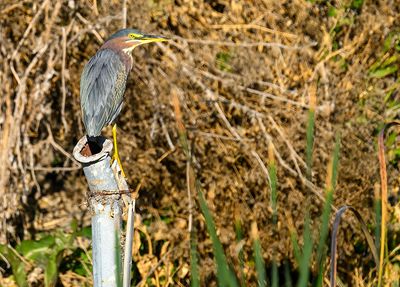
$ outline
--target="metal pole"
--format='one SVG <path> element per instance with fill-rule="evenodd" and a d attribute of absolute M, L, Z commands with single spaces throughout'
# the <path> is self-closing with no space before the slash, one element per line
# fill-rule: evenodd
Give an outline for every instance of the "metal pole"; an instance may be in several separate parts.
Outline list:
<path fill-rule="evenodd" d="M 119 166 L 115 160 L 111 167 L 117 180 L 118 186 L 120 191 L 128 191 L 127 195 L 122 192 L 122 199 L 124 203 L 127 208 L 127 224 L 126 228 L 124 249 L 123 264 L 123 282 L 122 287 L 127 287 L 131 286 L 131 278 L 132 256 L 132 248 L 134 232 L 134 225 L 135 205 L 136 201 L 135 197 L 131 198 L 131 192 L 125 178 L 121 175 L 121 171 Z"/>
<path fill-rule="evenodd" d="M 122 210 L 118 185 L 110 165 L 111 160 L 110 156 L 113 146 L 111 141 L 102 137 L 98 137 L 96 142 L 92 144 L 92 148 L 88 148 L 87 136 L 83 136 L 79 141 L 75 147 L 73 152 L 74 158 L 83 165 L 83 170 L 89 186 L 90 192 L 88 196 L 88 201 L 94 214 L 92 218 L 93 279 L 95 287 L 115 287 L 120 286 L 121 279 L 121 258 L 120 245 L 121 223 Z"/>
<path fill-rule="evenodd" d="M 131 275 L 130 273 L 132 265 L 132 248 L 134 232 L 134 225 L 135 203 L 135 199 L 133 199 L 129 198 L 128 209 L 128 216 L 126 233 L 125 246 L 124 254 L 123 271 L 123 287 L 129 287 L 131 283 Z"/>

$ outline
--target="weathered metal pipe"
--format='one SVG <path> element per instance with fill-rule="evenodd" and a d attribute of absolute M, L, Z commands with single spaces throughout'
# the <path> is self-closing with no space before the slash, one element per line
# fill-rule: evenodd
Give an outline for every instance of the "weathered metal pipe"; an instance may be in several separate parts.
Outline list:
<path fill-rule="evenodd" d="M 121 203 L 121 197 L 116 179 L 110 165 L 111 160 L 110 156 L 113 146 L 111 141 L 102 137 L 96 138 L 96 142 L 90 147 L 86 135 L 79 140 L 73 151 L 74 158 L 82 164 L 84 173 L 88 183 L 90 191 L 88 200 L 94 214 L 92 218 L 93 279 L 95 287 L 117 287 L 121 281 L 121 259 L 120 245 L 121 223 L 122 212 Z"/>
<path fill-rule="evenodd" d="M 134 225 L 135 205 L 136 199 L 131 197 L 131 192 L 127 183 L 124 177 L 122 176 L 120 167 L 115 160 L 111 167 L 117 180 L 118 186 L 122 194 L 122 199 L 124 203 L 127 208 L 127 222 L 125 236 L 124 252 L 123 261 L 123 281 L 122 287 L 127 287 L 131 286 L 131 278 L 132 256 L 132 248 L 134 232 Z"/>

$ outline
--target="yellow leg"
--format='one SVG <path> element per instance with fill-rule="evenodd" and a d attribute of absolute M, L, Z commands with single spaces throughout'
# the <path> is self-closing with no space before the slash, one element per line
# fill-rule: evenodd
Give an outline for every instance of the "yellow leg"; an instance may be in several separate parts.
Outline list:
<path fill-rule="evenodd" d="M 114 153 L 112 159 L 112 163 L 115 159 L 116 160 L 120 168 L 122 176 L 125 178 L 126 177 L 122 166 L 118 151 L 117 142 L 117 128 L 116 124 L 114 124 L 112 130 L 113 135 L 114 149 Z"/>

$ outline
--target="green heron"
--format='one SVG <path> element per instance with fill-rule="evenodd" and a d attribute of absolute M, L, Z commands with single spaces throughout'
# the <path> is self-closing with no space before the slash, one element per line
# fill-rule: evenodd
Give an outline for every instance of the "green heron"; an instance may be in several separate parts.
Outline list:
<path fill-rule="evenodd" d="M 120 112 L 122 108 L 125 89 L 128 75 L 133 65 L 132 51 L 137 46 L 148 43 L 165 41 L 168 39 L 161 36 L 147 35 L 135 29 L 122 29 L 111 36 L 107 40 L 85 66 L 81 76 L 80 86 L 81 108 L 88 139 L 99 136 L 103 128 L 113 123 Z M 116 134 L 116 124 L 114 124 L 112 129 L 113 133 L 114 147 L 114 153 L 112 160 L 117 160 L 122 172 L 123 176 L 125 176 L 118 153 Z"/>

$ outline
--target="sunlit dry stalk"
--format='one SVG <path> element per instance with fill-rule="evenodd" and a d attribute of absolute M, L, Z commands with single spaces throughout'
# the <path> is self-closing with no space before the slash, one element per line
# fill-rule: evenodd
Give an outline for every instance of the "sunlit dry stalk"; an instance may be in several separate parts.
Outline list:
<path fill-rule="evenodd" d="M 127 28 L 127 0 L 123 0 L 122 3 L 122 28 Z"/>
<path fill-rule="evenodd" d="M 97 16 L 99 15 L 98 6 L 97 8 L 98 4 L 97 6 L 97 0 L 93 0 L 93 2 L 92 6 L 94 14 Z"/>
<path fill-rule="evenodd" d="M 268 160 L 270 165 L 275 165 L 274 148 L 274 147 L 271 141 L 270 143 L 269 141 L 268 146 Z"/>
<path fill-rule="evenodd" d="M 26 1 L 19 1 L 19 3 L 16 3 L 8 6 L 2 10 L 0 11 L 0 15 L 4 15 L 9 13 L 13 10 L 17 8 L 21 8 L 25 2 L 28 2 L 28 0 L 24 0 Z"/>
<path fill-rule="evenodd" d="M 10 130 L 12 126 L 12 113 L 11 92 L 11 88 L 10 86 L 11 80 L 8 73 L 9 71 L 9 65 L 5 62 L 2 76 L 3 90 L 3 95 L 2 99 L 6 99 L 5 100 L 0 107 L 2 109 L 4 104 L 3 123 L 1 124 L 0 135 L 0 160 L 2 164 L 0 166 L 0 193 L 3 199 L 1 207 L 2 212 L 5 213 L 9 204 L 13 205 L 13 202 L 9 202 L 14 195 L 12 194 L 6 194 L 6 185 L 9 180 L 9 161 L 8 159 L 10 151 L 9 147 L 10 145 Z M 4 228 L 6 223 L 2 222 L 0 226 Z M 5 243 L 1 241 L 6 238 L 0 237 L 0 243 Z"/>
<path fill-rule="evenodd" d="M 65 108 L 66 94 L 65 79 L 65 75 L 66 55 L 66 45 L 67 39 L 65 27 L 62 27 L 62 69 L 61 73 L 62 87 L 62 95 L 61 114 L 61 118 L 63 125 L 65 134 L 66 133 L 68 132 L 68 126 L 65 117 Z"/>
<path fill-rule="evenodd" d="M 176 91 L 173 90 L 172 95 L 172 103 L 174 110 L 177 128 L 181 143 L 187 158 L 186 169 L 187 192 L 188 198 L 188 206 L 189 212 L 188 225 L 188 229 L 189 233 L 192 232 L 193 213 L 192 192 L 195 184 L 194 181 L 194 175 L 193 171 L 191 167 L 191 155 L 189 145 L 187 139 L 186 129 L 183 123 L 181 110 L 180 107 L 180 103 Z"/>
<path fill-rule="evenodd" d="M 317 102 L 317 87 L 315 83 L 314 83 L 310 86 L 309 91 L 309 108 L 311 111 L 315 111 L 316 110 Z"/>
<path fill-rule="evenodd" d="M 386 243 L 386 233 L 387 211 L 387 177 L 385 156 L 384 139 L 385 127 L 379 135 L 378 142 L 378 154 L 380 171 L 381 185 L 381 221 L 380 244 L 379 266 L 378 281 L 378 287 L 382 286 L 382 281 L 384 270 L 384 255 Z"/>

